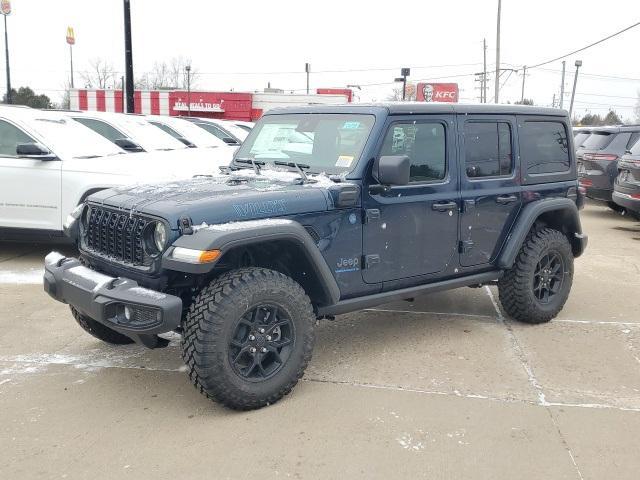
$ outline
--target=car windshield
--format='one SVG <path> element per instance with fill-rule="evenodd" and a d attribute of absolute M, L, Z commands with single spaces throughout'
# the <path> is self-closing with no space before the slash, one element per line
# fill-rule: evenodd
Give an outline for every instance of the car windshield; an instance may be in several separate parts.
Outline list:
<path fill-rule="evenodd" d="M 576 148 L 578 148 L 582 146 L 584 142 L 591 134 L 590 132 L 578 132 L 574 138 L 574 144 Z"/>
<path fill-rule="evenodd" d="M 30 123 L 30 127 L 44 139 L 47 145 L 51 146 L 54 152 L 62 152 L 66 156 L 73 158 L 83 158 L 114 155 L 124 153 L 124 151 L 100 135 L 86 127 L 70 119 L 47 117 L 43 115 L 43 118 L 35 118 Z"/>
<path fill-rule="evenodd" d="M 582 145 L 584 149 L 591 150 L 600 150 L 604 148 L 613 140 L 614 134 L 607 132 L 593 132 L 590 137 L 585 140 Z"/>
<path fill-rule="evenodd" d="M 161 130 L 152 125 L 142 117 L 138 117 L 122 115 L 114 125 L 117 127 L 118 123 L 131 134 L 131 138 L 134 142 L 138 142 L 147 150 L 178 150 L 188 148 L 184 144 Z"/>
<path fill-rule="evenodd" d="M 352 170 L 357 163 L 375 120 L 373 115 L 342 114 L 291 114 L 265 116 L 254 128 L 237 153 L 236 159 L 251 159 L 268 163 L 287 161 L 308 165 L 310 173 L 332 173 L 341 174 Z"/>

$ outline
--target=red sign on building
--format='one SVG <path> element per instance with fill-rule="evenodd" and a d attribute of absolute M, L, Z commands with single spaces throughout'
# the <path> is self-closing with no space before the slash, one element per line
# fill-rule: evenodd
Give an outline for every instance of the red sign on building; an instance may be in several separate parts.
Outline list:
<path fill-rule="evenodd" d="M 431 102 L 445 102 L 454 103 L 458 102 L 459 89 L 457 83 L 417 83 L 416 100 L 418 101 Z"/>

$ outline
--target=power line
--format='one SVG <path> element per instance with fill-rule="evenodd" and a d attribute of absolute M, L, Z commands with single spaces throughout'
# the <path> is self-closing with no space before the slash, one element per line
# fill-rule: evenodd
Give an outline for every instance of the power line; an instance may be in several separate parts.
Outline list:
<path fill-rule="evenodd" d="M 561 56 L 539 63 L 532 66 L 528 66 L 529 69 L 535 68 L 557 61 L 565 58 L 585 50 L 601 43 L 605 41 L 623 33 L 639 25 L 640 25 L 640 22 L 637 22 L 623 29 L 608 36 L 590 44 L 586 46 Z"/>

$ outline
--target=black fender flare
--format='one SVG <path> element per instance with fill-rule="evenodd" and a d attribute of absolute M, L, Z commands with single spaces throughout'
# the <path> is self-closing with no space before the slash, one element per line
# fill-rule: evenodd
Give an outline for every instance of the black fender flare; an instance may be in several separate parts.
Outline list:
<path fill-rule="evenodd" d="M 239 246 L 248 246 L 271 241 L 287 240 L 300 249 L 314 269 L 319 280 L 324 299 L 323 304 L 336 304 L 340 298 L 340 291 L 336 281 L 324 258 L 313 239 L 301 224 L 293 220 L 279 219 L 258 220 L 242 221 L 205 227 L 195 227 L 195 232 L 190 235 L 181 235 L 163 255 L 162 264 L 163 269 L 195 274 L 206 274 L 212 271 L 217 263 L 224 258 L 225 253 Z M 172 252 L 176 247 L 180 247 L 198 250 L 220 250 L 221 254 L 217 261 L 205 264 L 195 264 L 173 259 Z"/>
<path fill-rule="evenodd" d="M 586 247 L 587 241 L 587 236 L 583 234 L 578 209 L 574 201 L 568 198 L 553 198 L 535 201 L 526 205 L 519 214 L 515 225 L 512 229 L 498 257 L 497 266 L 502 269 L 508 269 L 512 267 L 523 243 L 534 224 L 540 217 L 549 212 L 557 212 L 557 224 L 552 226 L 561 229 L 567 236 L 571 244 L 574 257 L 580 256 Z"/>

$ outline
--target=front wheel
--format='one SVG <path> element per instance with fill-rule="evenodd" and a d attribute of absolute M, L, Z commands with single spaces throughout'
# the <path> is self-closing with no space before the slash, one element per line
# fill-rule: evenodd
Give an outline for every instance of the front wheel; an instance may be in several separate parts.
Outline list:
<path fill-rule="evenodd" d="M 275 402 L 291 391 L 302 375 L 311 357 L 314 341 L 313 325 L 315 318 L 310 300 L 300 285 L 282 273 L 262 268 L 245 268 L 226 273 L 214 280 L 198 294 L 192 303 L 184 321 L 184 330 L 182 344 L 184 361 L 187 365 L 192 382 L 202 393 L 230 408 L 244 410 L 259 408 Z"/>
<path fill-rule="evenodd" d="M 573 256 L 571 247 L 565 235 L 555 229 L 545 228 L 530 234 L 521 249 L 514 264 L 498 282 L 499 296 L 502 305 L 507 314 L 517 320 L 528 323 L 542 323 L 550 321 L 561 311 L 568 297 L 572 285 L 573 273 Z"/>

